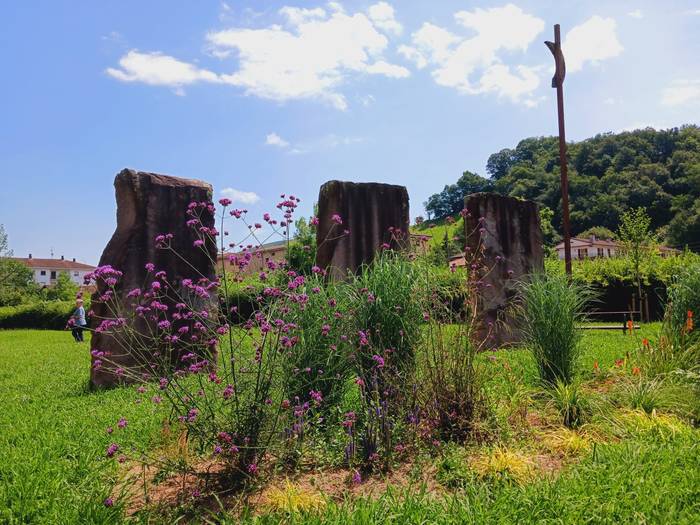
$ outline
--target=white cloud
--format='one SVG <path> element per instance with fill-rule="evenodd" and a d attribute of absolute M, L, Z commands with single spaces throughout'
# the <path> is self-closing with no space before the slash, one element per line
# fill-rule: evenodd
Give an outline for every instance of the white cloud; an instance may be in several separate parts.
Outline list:
<path fill-rule="evenodd" d="M 642 19 L 644 16 L 643 12 L 639 9 L 637 9 L 633 11 L 627 13 L 630 17 L 638 19 Z"/>
<path fill-rule="evenodd" d="M 287 148 L 291 144 L 285 140 L 276 133 L 272 132 L 266 136 L 265 144 L 282 148 Z"/>
<path fill-rule="evenodd" d="M 137 50 L 131 50 L 119 60 L 120 69 L 114 68 L 107 68 L 106 73 L 116 79 L 125 82 L 140 82 L 152 85 L 167 86 L 176 89 L 176 94 L 185 94 L 181 86 L 202 82 L 222 82 L 217 74 L 158 52 L 142 53 Z"/>
<path fill-rule="evenodd" d="M 394 9 L 391 5 L 384 1 L 381 1 L 368 8 L 368 14 L 375 26 L 387 32 L 398 36 L 402 33 L 403 27 L 395 18 Z"/>
<path fill-rule="evenodd" d="M 247 192 L 238 190 L 231 187 L 228 187 L 221 190 L 221 195 L 228 198 L 233 202 L 239 202 L 245 204 L 254 204 L 258 202 L 260 198 L 256 193 L 252 192 Z"/>
<path fill-rule="evenodd" d="M 525 12 L 513 3 L 500 7 L 457 12 L 454 17 L 458 24 L 476 35 L 467 38 L 430 23 L 424 23 L 420 29 L 412 34 L 412 46 L 401 46 L 398 50 L 401 55 L 414 62 L 419 69 L 429 64 L 433 66 L 432 75 L 437 84 L 455 88 L 465 94 L 494 93 L 515 102 L 521 102 L 530 108 L 539 102 L 531 96 L 540 84 L 539 66 L 516 65 L 512 66 L 504 64 L 501 52 L 524 52 L 544 28 L 544 21 Z"/>
<path fill-rule="evenodd" d="M 603 102 L 604 104 L 609 105 L 613 105 L 617 104 L 618 100 L 612 97 L 609 97 L 603 100 Z"/>
<path fill-rule="evenodd" d="M 566 63 L 567 72 L 573 72 L 580 71 L 587 62 L 594 64 L 621 54 L 624 49 L 617 37 L 615 20 L 611 18 L 603 18 L 597 15 L 592 17 L 585 22 L 573 28 L 567 33 L 562 45 Z"/>
<path fill-rule="evenodd" d="M 222 81 L 245 89 L 248 94 L 279 101 L 298 99 L 321 99 L 342 110 L 347 108 L 347 101 L 338 89 L 346 80 L 349 73 L 379 74 L 392 78 L 402 78 L 411 74 L 406 68 L 386 62 L 382 55 L 388 45 L 388 39 L 379 32 L 371 20 L 363 13 L 347 14 L 328 4 L 335 11 L 328 16 L 321 8 L 311 9 L 285 8 L 281 9 L 292 29 L 288 31 L 275 24 L 263 29 L 236 28 L 208 33 L 207 40 L 220 55 L 236 50 L 239 61 L 238 70 L 231 74 L 221 75 Z"/>
<path fill-rule="evenodd" d="M 295 155 L 311 153 L 359 143 L 365 140 L 360 137 L 340 136 L 333 133 L 319 137 L 292 143 L 284 139 L 276 133 L 272 132 L 266 136 L 265 144 L 271 146 L 276 147 L 289 153 Z M 374 100 L 370 94 L 369 99 Z"/>
<path fill-rule="evenodd" d="M 428 62 L 426 58 L 415 48 L 410 46 L 404 45 L 400 45 L 397 50 L 399 54 L 403 56 L 408 60 L 414 62 L 414 63 L 418 69 L 422 69 L 427 66 Z"/>
<path fill-rule="evenodd" d="M 372 74 L 380 74 L 392 78 L 405 78 L 410 76 L 410 71 L 404 67 L 388 63 L 382 60 L 380 60 L 366 67 L 366 72 Z"/>
<path fill-rule="evenodd" d="M 329 2 L 326 7 L 304 8 L 284 6 L 277 13 L 286 20 L 286 28 L 276 24 L 257 29 L 241 27 L 209 32 L 206 37 L 209 54 L 220 59 L 237 56 L 238 68 L 231 73 L 216 73 L 159 52 L 143 53 L 133 49 L 121 57 L 118 68 L 107 68 L 106 73 L 117 80 L 170 87 L 179 95 L 184 94 L 183 86 L 201 82 L 225 84 L 243 88 L 247 94 L 278 101 L 306 99 L 320 99 L 341 110 L 347 109 L 347 100 L 339 89 L 353 74 L 379 75 L 395 79 L 408 77 L 411 73 L 407 68 L 387 61 L 383 55 L 388 46 L 388 39 L 380 30 L 398 33 L 401 27 L 395 19 L 392 6 L 384 1 L 370 6 L 368 14 L 363 13 L 347 14 L 339 3 Z M 232 11 L 228 3 L 221 2 L 221 12 L 228 16 Z"/>
<path fill-rule="evenodd" d="M 676 106 L 700 103 L 700 80 L 679 79 L 674 81 L 667 87 L 663 90 L 661 104 L 665 106 Z"/>
<path fill-rule="evenodd" d="M 326 17 L 326 11 L 320 7 L 311 9 L 300 8 L 285 6 L 279 10 L 280 14 L 286 17 L 290 25 L 297 26 L 303 23 L 316 19 L 322 19 Z"/>

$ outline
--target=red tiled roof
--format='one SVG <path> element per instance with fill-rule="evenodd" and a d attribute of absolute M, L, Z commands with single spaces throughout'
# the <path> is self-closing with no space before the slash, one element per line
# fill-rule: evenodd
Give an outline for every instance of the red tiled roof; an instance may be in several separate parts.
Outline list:
<path fill-rule="evenodd" d="M 12 259 L 23 263 L 30 268 L 43 268 L 65 270 L 94 270 L 94 266 L 83 263 L 70 260 L 60 259 L 25 258 L 12 258 Z"/>

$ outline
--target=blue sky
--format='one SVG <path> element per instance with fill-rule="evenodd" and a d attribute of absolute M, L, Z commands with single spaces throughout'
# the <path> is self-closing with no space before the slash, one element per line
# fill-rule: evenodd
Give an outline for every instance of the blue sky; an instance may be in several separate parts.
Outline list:
<path fill-rule="evenodd" d="M 568 139 L 581 139 L 599 133 L 647 126 L 666 127 L 700 121 L 700 1 L 407 1 L 283 2 L 263 1 L 90 1 L 28 1 L 4 3 L 0 20 L 0 57 L 5 73 L 1 83 L 0 154 L 2 161 L 0 216 L 17 256 L 47 257 L 51 252 L 95 264 L 115 226 L 114 175 L 125 167 L 205 180 L 213 183 L 217 198 L 226 193 L 257 216 L 273 207 L 279 193 L 292 192 L 303 198 L 301 213 L 310 214 L 321 183 L 333 179 L 396 183 L 408 186 L 412 217 L 423 213 L 422 202 L 468 169 L 484 175 L 487 156 L 528 136 L 556 134 L 555 96 L 550 86 L 552 59 L 542 42 L 552 38 L 552 24 L 561 23 L 568 69 L 565 87 Z"/>

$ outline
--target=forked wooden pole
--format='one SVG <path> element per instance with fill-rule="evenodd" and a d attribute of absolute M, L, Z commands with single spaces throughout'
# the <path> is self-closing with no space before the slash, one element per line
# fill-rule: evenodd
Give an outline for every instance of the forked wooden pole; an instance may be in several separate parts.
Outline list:
<path fill-rule="evenodd" d="M 556 88 L 557 94 L 558 125 L 559 137 L 560 171 L 562 203 L 562 211 L 566 273 L 571 278 L 572 271 L 571 258 L 570 220 L 569 215 L 568 176 L 568 166 L 567 164 L 564 111 L 563 92 L 563 83 L 566 71 L 564 57 L 561 48 L 560 26 L 557 23 L 554 27 L 555 42 L 546 41 L 545 43 L 553 55 L 556 67 L 554 76 L 552 79 L 552 87 Z"/>

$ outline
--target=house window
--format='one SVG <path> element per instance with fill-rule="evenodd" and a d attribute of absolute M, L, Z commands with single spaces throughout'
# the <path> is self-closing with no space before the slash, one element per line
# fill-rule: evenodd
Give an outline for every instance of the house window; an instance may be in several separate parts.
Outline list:
<path fill-rule="evenodd" d="M 578 258 L 579 259 L 584 259 L 588 257 L 588 252 L 587 248 L 580 248 L 577 250 Z"/>
<path fill-rule="evenodd" d="M 50 279 L 56 279 L 57 275 L 56 277 L 56 271 L 51 271 L 50 274 Z"/>
<path fill-rule="evenodd" d="M 79 276 L 79 272 L 75 271 L 73 274 L 73 276 L 77 277 Z"/>
<path fill-rule="evenodd" d="M 599 257 L 603 257 L 604 255 L 604 249 L 602 248 L 597 248 L 597 256 Z"/>
<path fill-rule="evenodd" d="M 608 257 L 611 257 L 612 253 L 611 254 L 611 249 L 609 248 L 608 247 L 607 252 Z"/>
<path fill-rule="evenodd" d="M 46 275 L 46 271 L 45 270 L 41 270 L 40 273 L 41 276 L 45 276 Z"/>

